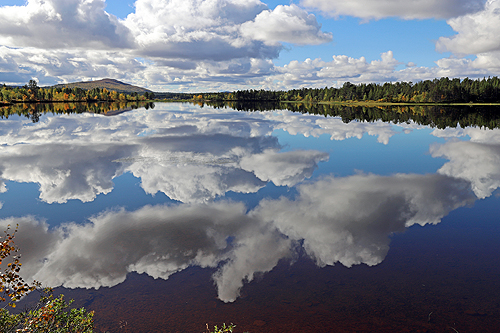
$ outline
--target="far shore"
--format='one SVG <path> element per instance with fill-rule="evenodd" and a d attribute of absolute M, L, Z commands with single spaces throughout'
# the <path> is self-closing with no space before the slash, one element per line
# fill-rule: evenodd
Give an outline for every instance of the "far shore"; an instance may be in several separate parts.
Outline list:
<path fill-rule="evenodd" d="M 295 104 L 313 104 L 336 105 L 361 106 L 368 106 L 372 107 L 381 106 L 500 106 L 500 102 L 492 103 L 475 103 L 471 102 L 465 103 L 431 103 L 427 102 L 423 103 L 411 102 L 389 102 L 367 101 L 287 101 L 265 100 L 248 100 L 244 101 L 234 100 L 220 100 L 201 99 L 197 100 L 188 100 L 191 102 L 258 102 L 292 103 Z M 175 102 L 175 100 L 167 100 L 170 102 Z"/>
<path fill-rule="evenodd" d="M 96 103 L 105 102 L 114 103 L 119 102 L 123 103 L 146 102 L 196 102 L 208 103 L 209 102 L 243 102 L 241 103 L 250 102 L 272 102 L 281 103 L 304 104 L 314 104 L 335 105 L 375 107 L 380 106 L 500 106 L 500 102 L 494 103 L 475 103 L 471 102 L 467 103 L 434 103 L 396 102 L 361 101 L 286 101 L 264 100 L 248 100 L 244 101 L 232 100 L 221 100 L 199 99 L 155 99 L 151 100 L 138 101 L 132 100 L 83 100 L 61 101 L 14 101 L 8 102 L 0 101 L 0 107 L 9 106 L 16 104 L 29 104 L 52 103 Z"/>

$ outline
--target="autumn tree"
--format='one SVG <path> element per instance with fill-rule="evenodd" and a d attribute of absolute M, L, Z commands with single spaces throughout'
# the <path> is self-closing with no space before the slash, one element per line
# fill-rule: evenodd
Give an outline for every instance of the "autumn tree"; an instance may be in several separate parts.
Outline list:
<path fill-rule="evenodd" d="M 22 332 L 39 333 L 65 333 L 69 332 L 78 333 L 92 333 L 94 325 L 93 322 L 93 312 L 89 312 L 83 308 L 79 309 L 74 309 L 70 308 L 72 301 L 68 302 L 65 301 L 63 295 L 56 298 L 53 297 L 51 289 L 46 288 L 42 294 L 38 303 L 34 309 L 24 311 L 18 314 L 11 314 L 6 307 L 0 308 L 0 333 Z M 0 301 L 9 303 L 6 304 L 11 307 L 16 307 L 16 302 L 28 293 L 33 291 L 40 287 L 40 283 L 35 281 L 29 285 L 20 275 L 21 266 L 19 248 L 14 244 L 14 240 L 17 228 L 11 233 L 9 227 L 5 232 L 4 236 L 0 238 L 0 264 L 3 269 L 0 273 Z"/>

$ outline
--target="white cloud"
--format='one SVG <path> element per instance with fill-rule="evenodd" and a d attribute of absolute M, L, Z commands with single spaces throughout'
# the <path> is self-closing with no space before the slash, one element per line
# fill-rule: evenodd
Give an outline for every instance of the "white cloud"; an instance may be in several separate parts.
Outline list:
<path fill-rule="evenodd" d="M 282 67 L 276 67 L 276 75 L 272 76 L 269 80 L 278 81 L 284 86 L 293 87 L 299 86 L 316 87 L 333 86 L 332 85 L 340 86 L 345 82 L 359 83 L 396 81 L 398 73 L 395 68 L 402 63 L 395 59 L 392 50 L 381 54 L 381 60 L 367 61 L 365 57 L 361 57 L 357 59 L 343 55 L 332 56 L 332 61 L 327 62 L 320 59 L 306 59 L 304 62 L 292 61 Z"/>
<path fill-rule="evenodd" d="M 105 0 L 47 0 L 31 0 L 24 6 L 0 6 L 0 48 L 0 81 L 13 84 L 24 84 L 30 79 L 36 77 L 41 85 L 109 77 L 159 90 L 171 90 L 166 87 L 172 84 L 177 89 L 185 91 L 192 87 L 200 92 L 200 82 L 205 82 L 203 90 L 231 90 L 261 84 L 262 77 L 271 74 L 274 70 L 271 60 L 278 57 L 284 42 L 301 45 L 317 44 L 331 41 L 331 34 L 323 32 L 315 17 L 294 5 L 280 6 L 272 10 L 259 0 L 245 1 L 233 0 L 138 0 L 135 4 L 135 11 L 122 21 L 105 12 Z M 261 30 L 264 16 L 276 23 L 286 18 L 287 25 L 280 24 L 280 30 Z"/>
<path fill-rule="evenodd" d="M 59 81 L 70 82 L 90 80 L 96 77 L 113 77 L 119 79 L 126 80 L 145 70 L 147 67 L 135 59 L 123 53 L 114 51 L 97 51 L 75 50 L 69 51 L 43 50 L 31 47 L 29 48 L 9 48 L 4 46 L 0 46 L 0 80 L 16 84 L 23 85 L 33 77 L 38 77 L 41 85 L 50 85 L 58 83 Z"/>
<path fill-rule="evenodd" d="M 171 274 L 192 266 L 211 267 L 224 266 L 214 277 L 219 289 L 219 297 L 226 302 L 235 300 L 244 281 L 251 281 L 255 273 L 269 271 L 276 265 L 278 260 L 289 256 L 291 252 L 290 242 L 269 225 L 264 224 L 247 214 L 243 204 L 221 202 L 208 205 L 146 206 L 132 213 L 122 210 L 105 212 L 91 218 L 89 223 L 80 225 L 72 223 L 66 223 L 55 229 L 49 230 L 46 224 L 31 217 L 0 220 L 0 226 L 20 224 L 15 242 L 23 251 L 23 275 L 27 280 L 36 279 L 48 286 L 64 286 L 70 288 L 96 288 L 115 285 L 124 281 L 128 272 L 146 273 L 153 277 L 167 279 Z"/>
<path fill-rule="evenodd" d="M 136 5 L 136 11 L 128 16 L 124 22 L 134 34 L 140 47 L 139 53 L 146 56 L 158 58 L 224 61 L 237 58 L 276 58 L 281 48 L 281 42 L 288 42 L 300 44 L 316 44 L 329 41 L 328 35 L 322 32 L 314 16 L 308 14 L 295 6 L 281 6 L 273 11 L 267 10 L 267 6 L 259 1 L 213 0 L 137 0 Z M 279 20 L 284 14 L 288 20 L 294 24 L 285 26 L 280 34 L 273 33 L 255 34 L 252 29 L 256 25 L 260 25 L 261 18 L 266 15 Z"/>
<path fill-rule="evenodd" d="M 240 31 L 240 25 L 252 22 L 267 6 L 259 1 L 215 0 L 140 0 L 135 3 L 136 10 L 122 21 L 104 11 L 105 2 L 101 0 L 84 1 L 80 0 L 63 1 L 59 0 L 42 1 L 38 0 L 31 0 L 24 6 L 5 6 L 0 13 L 0 43 L 13 47 L 57 48 L 66 50 L 83 49 L 134 48 L 134 53 L 129 52 L 129 58 L 139 54 L 168 59 L 225 60 L 236 58 L 275 58 L 281 48 L 275 37 L 270 36 L 270 40 L 259 38 L 253 39 L 248 34 L 243 36 Z M 295 7 L 281 6 L 276 15 L 273 11 L 266 11 L 269 15 L 278 16 L 286 12 L 288 19 L 301 22 L 300 26 L 294 25 L 288 27 L 288 34 L 283 34 L 283 41 L 292 42 L 288 36 L 299 34 L 305 38 L 298 38 L 298 44 L 315 44 L 329 40 L 328 35 L 319 31 L 319 26 L 314 17 Z M 315 37 L 308 42 L 305 37 Z M 202 47 L 205 52 L 198 52 Z"/>
<path fill-rule="evenodd" d="M 414 81 L 444 76 L 451 77 L 477 77 L 500 74 L 500 49 L 495 37 L 500 26 L 496 11 L 499 1 L 491 0 L 483 7 L 484 1 L 412 1 L 411 5 L 398 1 L 303 1 L 303 5 L 321 9 L 333 15 L 353 15 L 368 19 L 395 16 L 407 18 L 454 17 L 447 22 L 458 32 L 456 36 L 440 38 L 436 45 L 438 50 L 454 52 L 458 57 L 462 54 L 475 54 L 477 58 L 446 58 L 438 60 L 435 67 L 417 67 L 414 62 L 401 63 L 391 51 L 384 52 L 379 60 L 368 60 L 363 57 L 356 58 L 340 54 L 333 55 L 332 60 L 308 59 L 302 62 L 292 61 L 283 66 L 275 66 L 272 59 L 278 58 L 285 42 L 297 45 L 314 45 L 331 41 L 333 34 L 322 31 L 316 17 L 296 5 L 279 5 L 271 11 L 262 1 L 218 0 L 137 0 L 134 13 L 121 20 L 106 12 L 104 0 L 29 0 L 25 6 L 0 6 L 0 59 L 0 81 L 10 84 L 22 85 L 34 77 L 42 85 L 110 77 L 158 91 L 222 91 L 258 88 L 278 90 L 305 87 L 341 86 L 346 81 L 357 83 L 365 82 Z"/>
<path fill-rule="evenodd" d="M 500 42 L 497 37 L 500 32 L 500 15 L 498 14 L 500 9 L 500 2 L 497 0 L 489 0 L 486 4 L 484 10 L 451 19 L 446 22 L 458 33 L 454 36 L 450 37 L 442 37 L 437 41 L 436 46 L 437 50 L 442 51 L 450 51 L 456 54 L 478 54 L 500 50 Z"/>
<path fill-rule="evenodd" d="M 243 36 L 262 41 L 267 44 L 278 45 L 283 42 L 301 45 L 321 44 L 332 41 L 332 34 L 322 32 L 321 27 L 317 22 L 315 16 L 292 4 L 289 6 L 278 5 L 273 11 L 269 10 L 264 11 L 257 15 L 254 20 L 242 24 L 240 28 Z"/>
<path fill-rule="evenodd" d="M 54 230 L 47 230 L 43 223 L 29 223 L 40 231 L 27 233 L 22 231 L 26 224 L 21 220 L 16 244 L 28 254 L 25 265 L 39 261 L 40 257 L 28 251 L 25 239 L 39 236 L 40 241 L 33 242 L 31 247 L 45 258 L 43 265 L 37 265 L 39 269 L 32 277 L 48 285 L 62 285 L 68 287 L 98 288 L 102 286 L 111 286 L 122 282 L 129 271 L 145 272 L 156 278 L 160 277 L 166 279 L 172 274 L 191 265 L 215 267 L 218 263 L 226 259 L 229 246 L 226 239 L 229 234 L 237 235 L 249 227 L 250 219 L 244 215 L 245 206 L 238 204 L 217 203 L 210 206 L 147 206 L 135 212 L 118 211 L 106 212 L 92 218 L 90 223 L 81 225 L 73 224 L 65 224 Z M 13 220 L 2 220 L 3 225 Z"/>
<path fill-rule="evenodd" d="M 128 30 L 116 17 L 105 12 L 105 0 L 29 0 L 25 6 L 8 6 L 0 7 L 0 44 L 16 47 L 23 46 L 42 48 L 95 48 L 99 49 L 120 48 L 129 48 L 133 46 L 133 39 Z"/>
<path fill-rule="evenodd" d="M 389 17 L 400 17 L 406 19 L 449 18 L 463 15 L 480 10 L 484 7 L 485 0 L 414 0 L 410 1 L 390 0 L 380 0 L 376 1 L 368 0 L 351 0 L 347 1 L 341 0 L 301 0 L 301 4 L 307 7 L 318 9 L 332 16 L 348 15 L 365 19 L 379 19 Z"/>
<path fill-rule="evenodd" d="M 479 54 L 476 59 L 450 57 L 437 60 L 434 67 L 405 66 L 402 70 L 397 68 L 404 64 L 396 59 L 392 51 L 382 53 L 379 60 L 368 61 L 365 57 L 355 58 L 344 55 L 336 55 L 332 57 L 332 61 L 325 61 L 319 58 L 315 59 L 307 59 L 303 62 L 293 61 L 281 67 L 276 66 L 273 73 L 261 80 L 263 87 L 276 90 L 306 87 L 321 88 L 326 87 L 341 87 L 346 81 L 356 84 L 365 83 L 380 83 L 401 81 L 414 82 L 421 80 L 431 80 L 437 77 L 482 78 L 487 72 L 492 75 L 496 73 L 500 74 L 500 52 L 493 53 Z"/>

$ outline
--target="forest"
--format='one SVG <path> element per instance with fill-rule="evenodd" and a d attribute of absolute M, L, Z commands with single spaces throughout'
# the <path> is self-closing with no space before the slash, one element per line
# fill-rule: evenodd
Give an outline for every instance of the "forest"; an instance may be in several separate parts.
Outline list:
<path fill-rule="evenodd" d="M 160 93 L 146 92 L 142 95 L 136 92 L 125 94 L 103 88 L 88 89 L 64 87 L 50 87 L 46 88 L 38 87 L 36 81 L 32 80 L 26 85 L 22 87 L 9 87 L 4 84 L 0 89 L 0 104 L 7 104 L 23 102 L 78 102 L 113 101 L 142 101 L 160 98 L 175 100 L 212 101 L 233 101 L 248 102 L 252 101 L 265 102 L 305 102 L 309 103 L 332 102 L 361 102 L 421 104 L 430 103 L 434 104 L 463 103 L 500 103 L 500 80 L 497 76 L 473 80 L 468 78 L 462 80 L 458 78 L 451 79 L 446 77 L 438 79 L 421 81 L 416 83 L 410 82 L 400 82 L 377 84 L 373 83 L 356 85 L 349 82 L 344 83 L 341 88 L 304 88 L 285 91 L 257 90 L 252 89 L 229 92 L 202 93 L 198 94 L 172 93 Z"/>
<path fill-rule="evenodd" d="M 0 89 L 0 104 L 8 104 L 24 102 L 24 103 L 41 102 L 84 102 L 107 101 L 143 101 L 155 98 L 155 94 L 146 92 L 141 95 L 137 93 L 126 94 L 99 88 L 94 88 L 89 90 L 85 90 L 80 88 L 60 88 L 62 87 L 55 88 L 51 87 L 47 88 L 38 87 L 36 80 L 30 80 L 28 84 L 22 87 L 9 87 L 4 84 Z"/>
<path fill-rule="evenodd" d="M 192 99 L 218 101 L 279 101 L 316 102 L 359 102 L 364 101 L 368 102 L 389 103 L 493 103 L 500 102 L 500 80 L 497 76 L 474 80 L 467 78 L 462 80 L 458 78 L 451 79 L 444 77 L 439 79 L 421 81 L 416 83 L 408 82 L 401 82 L 378 84 L 373 83 L 357 85 L 347 82 L 340 88 L 306 88 L 283 91 L 253 90 L 244 90 L 232 92 L 225 92 L 197 95 Z"/>

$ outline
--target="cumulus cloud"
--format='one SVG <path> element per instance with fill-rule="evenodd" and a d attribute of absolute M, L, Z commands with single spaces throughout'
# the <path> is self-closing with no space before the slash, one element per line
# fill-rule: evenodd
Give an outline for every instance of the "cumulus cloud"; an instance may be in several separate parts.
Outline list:
<path fill-rule="evenodd" d="M 392 50 L 381 54 L 381 60 L 367 61 L 365 57 L 361 57 L 357 59 L 343 55 L 333 56 L 331 61 L 324 61 L 318 58 L 313 60 L 309 58 L 302 62 L 296 61 L 292 61 L 282 67 L 276 67 L 276 73 L 271 79 L 277 80 L 285 86 L 313 86 L 320 87 L 336 85 L 340 86 L 345 82 L 360 83 L 398 81 L 396 67 L 403 63 L 395 59 Z"/>
<path fill-rule="evenodd" d="M 484 10 L 451 19 L 446 22 L 458 33 L 454 36 L 450 37 L 442 37 L 437 41 L 436 46 L 437 50 L 442 51 L 450 51 L 459 54 L 478 54 L 500 50 L 500 43 L 497 37 L 500 32 L 500 19 L 498 12 L 500 9 L 500 2 L 496 0 L 489 0 L 486 4 Z"/>
<path fill-rule="evenodd" d="M 291 249 L 290 242 L 269 225 L 264 225 L 259 221 L 245 213 L 246 209 L 242 204 L 221 202 L 208 205 L 147 206 L 131 213 L 123 210 L 105 212 L 91 218 L 89 223 L 80 225 L 71 222 L 50 231 L 45 222 L 29 217 L 0 220 L 0 224 L 4 229 L 10 224 L 19 223 L 19 232 L 16 237 L 16 244 L 23 249 L 23 275 L 28 279 L 36 279 L 46 285 L 73 288 L 96 288 L 115 285 L 124 281 L 128 272 L 146 273 L 152 277 L 166 279 L 172 274 L 190 266 L 215 267 L 225 263 L 223 267 L 214 277 L 219 289 L 219 297 L 226 302 L 235 300 L 244 281 L 251 281 L 255 273 L 269 271 L 276 265 L 278 260 L 289 256 Z"/>
<path fill-rule="evenodd" d="M 244 231 L 250 220 L 244 213 L 245 206 L 239 204 L 220 203 L 209 206 L 159 206 L 153 207 L 147 206 L 135 212 L 117 211 L 103 213 L 90 219 L 90 223 L 80 225 L 71 223 L 65 224 L 54 230 L 49 230 L 43 221 L 37 221 L 31 218 L 1 220 L 2 225 L 6 227 L 8 223 L 19 222 L 20 228 L 15 242 L 22 249 L 26 267 L 32 264 L 39 270 L 30 272 L 33 277 L 48 285 L 61 285 L 72 288 L 77 287 L 89 288 L 115 285 L 123 281 L 129 271 L 145 272 L 155 277 L 167 278 L 172 274 L 191 265 L 199 265 L 203 267 L 212 267 L 226 258 L 229 245 L 226 239 L 228 235 Z M 235 226 L 234 221 L 240 222 Z"/>
<path fill-rule="evenodd" d="M 295 6 L 281 6 L 272 11 L 267 9 L 267 5 L 257 0 L 252 1 L 220 0 L 192 0 L 188 1 L 180 0 L 138 0 L 135 5 L 137 10 L 128 16 L 124 23 L 134 34 L 140 47 L 139 53 L 150 57 L 176 59 L 207 60 L 221 61 L 237 58 L 276 58 L 282 47 L 280 42 L 288 42 L 298 44 L 316 44 L 331 41 L 329 35 L 320 31 L 320 27 L 313 15 L 309 15 Z M 254 28 L 259 28 L 264 17 L 271 17 L 273 21 L 279 21 L 285 19 L 293 23 L 281 28 L 279 33 L 267 30 L 255 35 Z"/>
<path fill-rule="evenodd" d="M 248 212 L 243 203 L 221 202 L 205 204 L 181 204 L 170 206 L 147 206 L 132 212 L 123 210 L 107 211 L 92 217 L 87 224 L 66 223 L 50 230 L 45 223 L 32 217 L 0 219 L 0 227 L 19 223 L 20 227 L 16 242 L 23 251 L 25 278 L 34 278 L 49 286 L 96 288 L 115 285 L 125 280 L 128 272 L 146 273 L 156 278 L 166 279 L 172 274 L 191 266 L 218 268 L 214 276 L 220 299 L 227 302 L 236 300 L 245 281 L 251 281 L 256 273 L 271 271 L 281 259 L 293 257 L 298 246 L 302 243 L 305 250 L 320 266 L 340 263 L 348 267 L 360 263 L 375 265 L 383 260 L 389 248 L 391 234 L 404 231 L 406 227 L 416 224 L 439 223 L 440 219 L 454 209 L 473 202 L 476 197 L 470 192 L 468 182 L 443 175 L 399 175 L 394 176 L 360 175 L 343 178 L 328 177 L 299 187 L 296 199 L 263 200 L 253 211 Z"/>
<path fill-rule="evenodd" d="M 164 105 L 153 113 L 142 110 L 110 117 L 88 114 L 52 117 L 47 115 L 38 123 L 8 120 L 0 124 L 1 143 L 0 158 L 1 193 L 7 191 L 4 181 L 39 183 L 40 198 L 47 203 L 63 203 L 69 200 L 93 201 L 97 195 L 109 193 L 114 188 L 113 179 L 128 171 L 141 180 L 141 186 L 147 194 L 163 193 L 172 199 L 186 203 L 201 203 L 210 201 L 230 191 L 241 193 L 255 193 L 269 181 L 278 186 L 294 186 L 311 177 L 320 162 L 328 160 L 328 154 L 316 150 L 280 152 L 281 146 L 271 134 L 274 130 L 282 130 L 294 135 L 314 136 L 329 135 L 332 140 L 359 138 L 366 134 L 376 136 L 380 143 L 387 144 L 392 136 L 398 133 L 391 124 L 380 122 L 344 122 L 338 118 L 315 115 L 299 115 L 283 110 L 270 113 L 243 113 L 225 109 L 203 109 L 193 106 L 176 106 Z M 471 129 L 450 129 L 445 131 L 434 130 L 435 136 L 448 137 L 469 135 L 472 139 L 467 148 L 465 143 L 450 143 L 440 148 L 433 147 L 434 156 L 444 156 L 451 160 L 440 172 L 447 175 L 468 180 L 475 185 L 476 194 L 481 197 L 488 195 L 497 187 L 495 142 L 500 141 L 498 131 L 483 131 Z M 465 167 L 469 176 L 448 167 L 461 161 L 481 160 L 481 170 L 473 170 L 472 165 Z M 416 125 L 405 125 L 405 130 L 412 130 Z"/>
<path fill-rule="evenodd" d="M 333 55 L 332 60 L 308 59 L 302 62 L 293 61 L 281 67 L 273 64 L 287 42 L 296 45 L 315 45 L 332 41 L 332 34 L 323 31 L 315 16 L 296 5 L 280 5 L 271 10 L 262 1 L 216 0 L 138 0 L 135 4 L 135 11 L 123 20 L 105 12 L 105 0 L 47 0 L 30 0 L 23 6 L 2 6 L 0 12 L 0 56 L 0 81 L 10 84 L 21 85 L 36 77 L 40 85 L 51 85 L 63 82 L 85 81 L 95 78 L 111 77 L 157 91 L 228 91 L 240 89 L 259 88 L 278 90 L 305 87 L 341 86 L 346 81 L 357 83 L 363 82 L 414 81 L 444 76 L 453 77 L 481 77 L 488 73 L 500 72 L 500 52 L 495 38 L 498 1 L 491 0 L 483 7 L 484 1 L 414 1 L 410 4 L 387 0 L 381 2 L 304 0 L 302 4 L 308 7 L 320 9 L 333 15 L 353 15 L 368 19 L 395 16 L 407 18 L 452 17 L 448 22 L 458 33 L 454 36 L 440 38 L 436 45 L 439 51 L 451 51 L 457 54 L 477 54 L 476 59 L 458 58 L 439 59 L 434 67 L 417 67 L 414 62 L 400 63 L 391 51 L 384 52 L 379 60 L 368 60 L 363 57 L 355 58 L 340 54 Z"/>
<path fill-rule="evenodd" d="M 259 1 L 215 0 L 138 0 L 135 4 L 135 11 L 124 20 L 120 20 L 105 11 L 105 0 L 84 1 L 80 0 L 63 1 L 59 0 L 42 1 L 38 0 L 29 0 L 25 6 L 3 6 L 0 15 L 0 43 L 12 47 L 33 47 L 39 49 L 56 48 L 71 52 L 77 49 L 90 49 L 94 50 L 115 48 L 124 49 L 132 59 L 138 55 L 153 57 L 159 61 L 166 59 L 177 61 L 182 59 L 223 61 L 238 58 L 276 58 L 281 48 L 281 42 L 303 44 L 317 44 L 331 40 L 331 36 L 320 31 L 320 27 L 314 16 L 309 14 L 295 6 L 281 6 L 273 11 L 267 9 L 267 5 Z M 252 36 L 249 25 L 260 23 L 263 11 L 277 20 L 285 18 L 292 23 L 282 30 L 280 35 L 266 35 Z"/>
<path fill-rule="evenodd" d="M 315 17 L 294 5 L 280 6 L 272 10 L 259 0 L 245 1 L 229 0 L 138 0 L 135 4 L 135 11 L 123 20 L 105 12 L 105 0 L 51 0 L 47 1 L 31 0 L 24 6 L 0 6 L 0 59 L 0 80 L 13 84 L 22 84 L 36 76 L 42 85 L 110 77 L 162 91 L 168 84 L 187 91 L 186 87 L 195 86 L 199 92 L 199 82 L 207 82 L 206 90 L 232 90 L 237 86 L 248 87 L 250 80 L 259 85 L 259 78 L 270 75 L 274 70 L 271 60 L 278 57 L 284 42 L 299 45 L 314 45 L 331 41 L 331 34 L 323 32 Z M 270 20 L 281 29 L 262 29 L 263 21 L 269 26 Z"/>
<path fill-rule="evenodd" d="M 292 4 L 289 6 L 278 5 L 273 11 L 269 10 L 264 11 L 257 15 L 253 21 L 245 22 L 240 28 L 243 36 L 262 41 L 268 44 L 275 45 L 284 42 L 301 45 L 320 44 L 331 41 L 332 37 L 331 33 L 325 33 L 321 31 L 321 27 L 317 22 L 315 16 Z"/>
<path fill-rule="evenodd" d="M 143 72 L 146 68 L 146 66 L 132 57 L 121 52 L 100 50 L 73 50 L 69 51 L 55 50 L 41 50 L 33 47 L 27 48 L 9 48 L 5 46 L 0 46 L 0 80 L 17 84 L 23 85 L 33 77 L 38 77 L 40 81 L 40 85 L 60 83 L 59 81 L 71 82 L 87 80 L 97 77 L 112 77 L 124 80 L 131 78 L 139 72 Z"/>
<path fill-rule="evenodd" d="M 105 0 L 89 0 L 85 1 L 79 0 L 28 0 L 25 6 L 8 6 L 0 7 L 0 44 L 12 46 L 27 46 L 41 48 L 95 48 L 99 49 L 118 48 L 128 48 L 133 47 L 134 42 L 129 30 L 115 17 L 105 12 Z"/>
<path fill-rule="evenodd" d="M 410 1 L 388 0 L 370 1 L 372 0 L 352 0 L 348 1 L 336 0 L 301 0 L 301 4 L 307 7 L 318 9 L 332 16 L 348 15 L 365 19 L 379 19 L 389 17 L 400 17 L 406 19 L 448 18 L 460 16 L 481 10 L 484 6 L 485 0 L 417 0 Z"/>
<path fill-rule="evenodd" d="M 397 59 L 392 51 L 388 51 L 381 54 L 380 59 L 369 61 L 364 57 L 355 58 L 344 55 L 336 55 L 332 57 L 332 61 L 325 61 L 320 58 L 306 60 L 302 62 L 292 61 L 282 66 L 275 66 L 274 72 L 260 81 L 263 86 L 269 89 L 282 90 L 293 88 L 309 87 L 322 88 L 326 86 L 341 87 L 346 81 L 356 84 L 365 83 L 380 83 L 401 81 L 412 82 L 423 80 L 431 80 L 437 77 L 458 77 L 481 78 L 489 71 L 500 71 L 500 52 L 493 52 L 477 55 L 476 59 L 449 57 L 435 61 L 436 66 L 430 67 L 416 66 L 412 63 L 401 70 L 397 68 L 405 64 Z"/>

